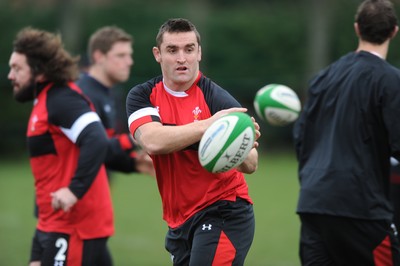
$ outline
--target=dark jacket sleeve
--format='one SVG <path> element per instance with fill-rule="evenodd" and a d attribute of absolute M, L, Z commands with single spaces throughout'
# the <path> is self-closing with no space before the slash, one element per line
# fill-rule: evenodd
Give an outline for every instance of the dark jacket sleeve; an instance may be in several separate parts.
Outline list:
<path fill-rule="evenodd" d="M 130 149 L 124 149 L 121 145 L 120 139 L 117 137 L 111 137 L 109 140 L 107 154 L 105 160 L 105 164 L 107 169 L 127 173 L 137 172 L 136 165 L 136 160 L 134 156 L 134 152 Z"/>

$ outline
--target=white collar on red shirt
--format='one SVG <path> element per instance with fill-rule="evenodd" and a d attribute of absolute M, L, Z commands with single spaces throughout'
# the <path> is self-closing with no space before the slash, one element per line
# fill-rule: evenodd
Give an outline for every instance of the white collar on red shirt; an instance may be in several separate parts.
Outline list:
<path fill-rule="evenodd" d="M 173 96 L 178 97 L 186 97 L 189 95 L 184 91 L 175 91 L 168 88 L 165 83 L 163 79 L 163 86 L 166 92 Z"/>

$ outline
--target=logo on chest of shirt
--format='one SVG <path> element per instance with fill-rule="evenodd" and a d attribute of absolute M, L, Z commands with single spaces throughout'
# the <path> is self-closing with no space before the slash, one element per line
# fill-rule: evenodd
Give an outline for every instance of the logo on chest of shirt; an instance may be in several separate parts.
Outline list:
<path fill-rule="evenodd" d="M 192 112 L 194 116 L 194 121 L 198 121 L 200 113 L 203 111 L 197 106 Z"/>
<path fill-rule="evenodd" d="M 103 108 L 106 113 L 112 112 L 111 111 L 111 106 L 108 104 L 106 104 L 106 106 L 105 104 Z"/>

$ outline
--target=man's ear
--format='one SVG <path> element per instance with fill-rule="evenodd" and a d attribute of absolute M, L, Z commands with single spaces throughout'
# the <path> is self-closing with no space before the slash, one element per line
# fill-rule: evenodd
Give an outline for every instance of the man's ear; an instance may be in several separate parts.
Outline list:
<path fill-rule="evenodd" d="M 393 29 L 393 31 L 391 35 L 391 38 L 393 38 L 397 35 L 399 28 L 396 24 L 394 31 Z"/>
<path fill-rule="evenodd" d="M 199 47 L 198 60 L 198 62 L 200 62 L 202 58 L 202 50 L 200 45 Z"/>
<path fill-rule="evenodd" d="M 354 29 L 357 36 L 357 37 L 361 38 L 360 37 L 359 27 L 357 22 L 355 22 L 354 25 Z"/>
<path fill-rule="evenodd" d="M 101 61 L 102 59 L 103 57 L 104 59 L 104 54 L 99 50 L 95 50 L 92 55 L 93 64 L 94 63 L 96 63 Z"/>
<path fill-rule="evenodd" d="M 161 62 L 161 58 L 160 51 L 158 47 L 153 47 L 152 49 L 153 55 L 156 61 L 159 63 Z"/>

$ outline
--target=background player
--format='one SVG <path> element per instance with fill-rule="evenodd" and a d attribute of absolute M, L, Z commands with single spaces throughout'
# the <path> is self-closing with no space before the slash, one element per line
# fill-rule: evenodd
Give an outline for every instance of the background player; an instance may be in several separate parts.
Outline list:
<path fill-rule="evenodd" d="M 31 166 L 35 181 L 35 190 L 36 202 L 39 207 L 37 226 L 32 244 L 30 266 L 44 265 L 95 265 L 108 266 L 112 264 L 111 258 L 107 248 L 107 241 L 114 231 L 112 206 L 107 176 L 103 162 L 107 151 L 108 139 L 98 116 L 94 111 L 90 103 L 83 95 L 79 88 L 72 82 L 78 75 L 77 59 L 72 58 L 63 48 L 60 36 L 45 31 L 29 28 L 25 28 L 19 32 L 14 41 L 13 50 L 9 61 L 10 69 L 8 77 L 12 82 L 14 97 L 19 102 L 35 101 L 28 123 L 27 136 Z"/>
<path fill-rule="evenodd" d="M 117 26 L 107 26 L 99 29 L 91 35 L 88 45 L 88 53 L 90 60 L 90 65 L 87 73 L 82 74 L 77 82 L 78 85 L 93 103 L 110 139 L 110 143 L 105 163 L 107 169 L 119 171 L 127 173 L 136 172 L 145 173 L 154 176 L 154 169 L 151 158 L 134 144 L 133 139 L 129 134 L 123 131 L 118 123 L 117 114 L 117 106 L 111 90 L 119 84 L 128 80 L 133 62 L 132 56 L 133 52 L 132 46 L 133 42 L 133 37 Z"/>
<path fill-rule="evenodd" d="M 307 101 L 294 129 L 294 135 L 299 166 L 299 175 L 301 187 L 297 210 L 300 216 L 301 222 L 300 254 L 302 265 L 400 265 L 400 256 L 396 229 L 393 224 L 393 213 L 389 195 L 389 183 L 390 155 L 400 159 L 400 71 L 389 64 L 386 60 L 390 42 L 398 32 L 397 19 L 393 4 L 387 0 L 367 0 L 361 3 L 356 13 L 354 28 L 359 41 L 356 51 L 350 52 L 323 70 L 311 81 Z"/>

